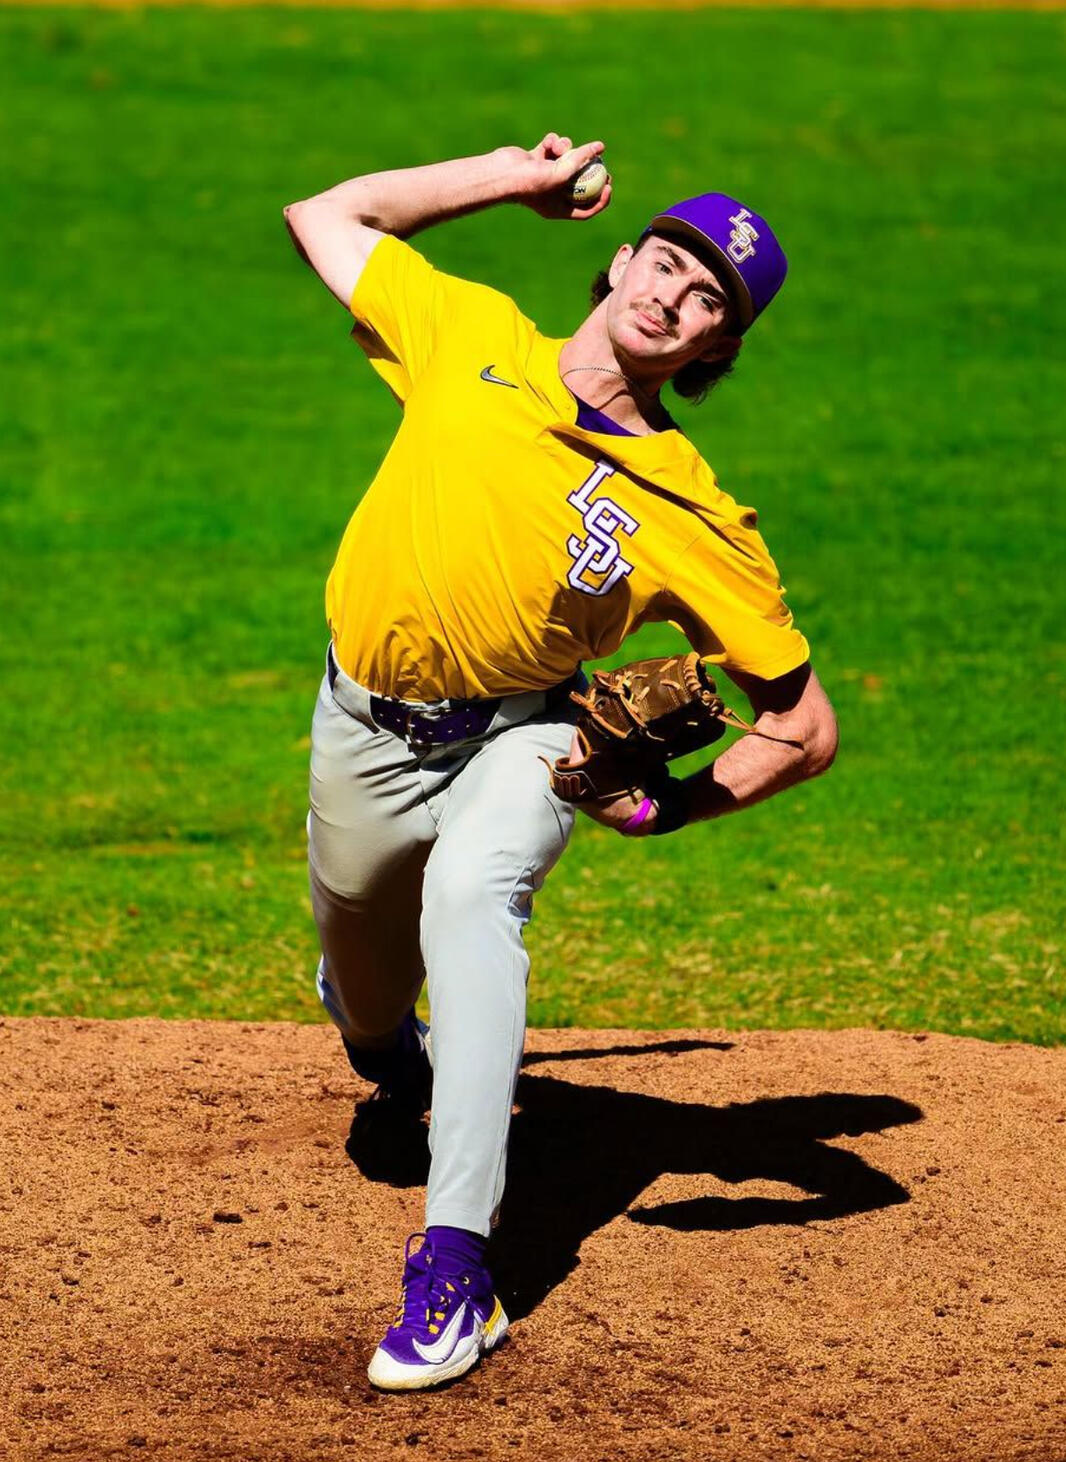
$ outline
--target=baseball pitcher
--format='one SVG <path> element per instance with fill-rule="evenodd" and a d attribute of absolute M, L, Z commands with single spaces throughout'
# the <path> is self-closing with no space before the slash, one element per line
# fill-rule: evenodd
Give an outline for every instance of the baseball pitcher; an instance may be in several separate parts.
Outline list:
<path fill-rule="evenodd" d="M 522 204 L 548 219 L 591 220 L 610 205 L 610 180 L 596 199 L 575 202 L 570 182 L 604 147 L 549 133 L 537 146 L 359 177 L 284 209 L 294 245 L 354 319 L 353 335 L 404 412 L 393 444 L 344 532 L 325 594 L 331 642 L 313 722 L 308 829 L 312 900 L 322 948 L 317 987 L 355 1072 L 377 1086 L 354 1120 L 349 1147 L 368 1175 L 411 1181 L 409 1161 L 430 1110 L 426 1229 L 406 1241 L 400 1311 L 370 1360 L 369 1379 L 382 1389 L 426 1388 L 462 1374 L 503 1339 L 508 1323 L 488 1270 L 487 1239 L 503 1192 L 508 1129 L 524 1037 L 528 962 L 522 935 L 535 895 L 566 846 L 578 808 L 628 838 L 664 834 L 745 808 L 829 767 L 836 750 L 836 724 L 750 508 L 736 504 L 668 413 L 663 387 L 697 401 L 734 365 L 743 337 L 783 284 L 787 261 L 767 221 L 735 199 L 711 192 L 662 209 L 635 243 L 623 243 L 593 286 L 593 307 L 567 340 L 547 338 L 504 293 L 436 270 L 407 240 L 428 227 L 493 204 Z M 682 781 L 669 774 L 669 758 L 720 735 L 725 714 L 712 677 L 719 669 L 751 700 L 754 726 L 704 770 Z M 585 680 L 581 663 L 611 654 L 645 621 L 672 621 L 686 636 L 692 653 Z M 433 1045 L 413 1008 L 427 984 Z"/>

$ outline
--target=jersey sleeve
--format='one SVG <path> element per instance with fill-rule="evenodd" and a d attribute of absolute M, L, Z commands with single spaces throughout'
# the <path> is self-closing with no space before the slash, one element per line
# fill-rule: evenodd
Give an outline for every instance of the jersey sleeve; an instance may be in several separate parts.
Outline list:
<path fill-rule="evenodd" d="M 368 356 L 369 362 L 401 402 L 405 401 L 433 357 L 448 327 L 458 324 L 475 304 L 482 287 L 440 272 L 412 247 L 392 235 L 385 235 L 373 248 L 352 294 L 350 309 L 355 321 L 352 335 Z"/>
<path fill-rule="evenodd" d="M 770 681 L 800 666 L 810 658 L 809 644 L 794 625 L 774 563 L 759 533 L 753 530 L 726 536 L 706 526 L 681 554 L 655 604 L 654 618 L 675 623 L 699 654 L 728 672 L 735 669 Z"/>

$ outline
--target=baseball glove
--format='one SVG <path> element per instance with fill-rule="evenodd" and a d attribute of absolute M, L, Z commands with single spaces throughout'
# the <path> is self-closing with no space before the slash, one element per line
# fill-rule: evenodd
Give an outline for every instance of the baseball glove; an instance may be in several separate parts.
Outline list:
<path fill-rule="evenodd" d="M 570 698 L 583 708 L 576 727 L 578 750 L 549 766 L 551 786 L 558 797 L 572 803 L 610 803 L 626 795 L 659 798 L 670 783 L 667 762 L 719 740 L 728 725 L 753 730 L 725 705 L 697 652 L 637 661 L 611 672 L 596 671 L 586 693 L 572 692 Z"/>

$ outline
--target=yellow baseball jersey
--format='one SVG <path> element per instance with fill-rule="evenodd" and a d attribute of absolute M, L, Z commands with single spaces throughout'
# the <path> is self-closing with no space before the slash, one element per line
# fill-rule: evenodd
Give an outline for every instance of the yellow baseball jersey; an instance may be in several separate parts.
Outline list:
<path fill-rule="evenodd" d="M 708 662 L 772 679 L 804 663 L 810 651 L 784 603 L 777 570 L 756 527 L 756 513 L 726 495 L 692 444 L 676 429 L 641 437 L 602 434 L 577 427 L 578 403 L 558 374 L 562 340 L 545 338 L 508 297 L 490 288 L 440 273 L 406 243 L 386 236 L 374 248 L 353 293 L 354 335 L 403 407 L 403 421 L 381 468 L 348 524 L 327 584 L 326 608 L 338 662 L 350 676 L 376 693 L 413 700 L 493 696 L 552 686 L 569 676 L 580 662 L 611 654 L 646 621 L 672 621 Z"/>

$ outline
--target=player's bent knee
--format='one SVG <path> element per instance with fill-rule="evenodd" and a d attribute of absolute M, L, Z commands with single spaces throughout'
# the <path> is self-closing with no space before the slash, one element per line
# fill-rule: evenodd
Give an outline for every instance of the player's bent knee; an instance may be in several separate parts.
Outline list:
<path fill-rule="evenodd" d="M 417 989 L 377 978 L 375 973 L 350 960 L 346 966 L 343 955 L 332 962 L 324 956 L 319 966 L 316 982 L 319 997 L 333 1024 L 354 1047 L 369 1050 L 389 1049 L 394 1042 L 396 1035 L 417 994 Z"/>

